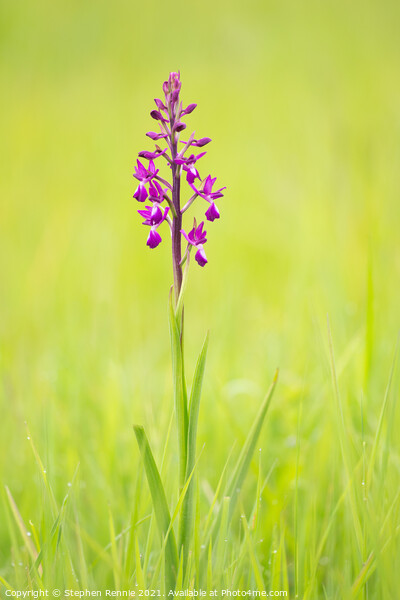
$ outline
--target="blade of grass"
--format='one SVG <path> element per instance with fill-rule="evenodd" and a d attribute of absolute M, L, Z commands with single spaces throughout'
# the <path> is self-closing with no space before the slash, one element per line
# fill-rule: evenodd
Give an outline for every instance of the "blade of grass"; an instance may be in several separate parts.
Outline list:
<path fill-rule="evenodd" d="M 206 538 L 210 532 L 209 529 L 213 514 L 214 510 L 216 504 L 224 481 L 224 477 L 228 467 L 230 458 L 231 458 L 233 451 L 235 447 L 235 442 L 231 448 L 220 476 L 214 495 L 213 499 L 210 505 L 209 511 L 207 515 L 206 520 L 204 527 L 204 537 Z"/>
<path fill-rule="evenodd" d="M 24 542 L 25 547 L 32 560 L 33 564 L 35 565 L 39 555 L 34 544 L 32 540 L 27 533 L 27 529 L 13 497 L 8 487 L 5 485 L 5 489 L 11 510 L 15 520 Z M 35 574 L 37 580 L 37 584 L 41 586 L 41 582 L 39 574 L 42 574 L 42 568 L 40 565 L 37 571 L 35 566 L 34 566 Z"/>
<path fill-rule="evenodd" d="M 241 514 L 241 519 L 245 535 L 245 540 L 246 544 L 249 554 L 253 572 L 257 587 L 257 589 L 260 593 L 265 592 L 265 588 L 263 579 L 261 573 L 261 569 L 255 553 L 254 548 L 245 514 Z M 278 589 L 278 587 L 275 588 Z"/>
<path fill-rule="evenodd" d="M 198 358 L 194 376 L 189 405 L 189 415 L 188 436 L 187 457 L 186 472 L 185 479 L 187 480 L 195 465 L 197 432 L 199 410 L 208 346 L 209 334 L 207 333 L 202 349 Z M 183 502 L 180 521 L 179 532 L 179 548 L 183 548 L 183 571 L 185 574 L 186 565 L 194 524 L 194 482 L 191 482 Z"/>
<path fill-rule="evenodd" d="M 211 538 L 209 544 L 208 548 L 207 569 L 207 591 L 211 591 L 213 588 L 213 579 L 212 558 L 212 543 Z"/>
<path fill-rule="evenodd" d="M 117 541 L 116 538 L 114 522 L 110 506 L 108 506 L 108 511 L 109 529 L 110 537 L 111 553 L 113 564 L 113 573 L 115 586 L 116 590 L 120 588 L 120 582 L 121 568 L 120 561 L 118 555 Z"/>
<path fill-rule="evenodd" d="M 215 573 L 219 575 L 223 574 L 225 560 L 227 543 L 228 537 L 229 515 L 230 511 L 230 503 L 231 499 L 228 497 L 224 497 L 222 504 L 222 509 L 221 524 L 219 530 L 219 535 L 216 540 L 215 547 Z"/>
<path fill-rule="evenodd" d="M 339 440 L 342 457 L 349 486 L 349 498 L 352 517 L 359 555 L 360 560 L 362 560 L 363 552 L 363 534 L 353 483 L 352 485 L 353 478 L 351 472 L 351 463 L 350 450 L 348 440 L 348 434 L 346 430 L 344 415 L 344 411 L 340 392 L 335 360 L 333 344 L 329 320 L 327 316 L 327 324 L 329 348 L 330 362 L 332 381 L 336 403 L 338 419 L 338 426 Z"/>
<path fill-rule="evenodd" d="M 172 360 L 174 394 L 174 402 L 177 422 L 179 457 L 179 484 L 181 490 L 185 480 L 187 456 L 187 440 L 188 418 L 188 412 L 185 392 L 185 388 L 183 372 L 183 358 L 180 332 L 174 310 L 172 289 L 171 287 L 169 298 L 169 318 Z"/>
<path fill-rule="evenodd" d="M 183 502 L 196 468 L 201 455 L 201 452 L 195 464 L 193 469 L 181 492 L 177 503 L 174 511 L 170 520 L 170 523 L 165 535 L 162 547 L 162 552 L 164 552 L 168 536 L 179 513 L 180 513 Z M 152 582 L 150 589 L 154 589 L 156 578 L 156 573 L 160 565 L 158 564 L 156 567 Z M 158 562 L 160 564 L 161 554 L 160 552 L 160 557 Z"/>
<path fill-rule="evenodd" d="M 272 383 L 262 403 L 244 444 L 231 477 L 227 484 L 225 491 L 224 496 L 230 497 L 229 518 L 231 518 L 237 502 L 240 490 L 247 473 L 254 451 L 259 436 L 278 380 L 278 370 L 276 370 Z M 216 538 L 220 527 L 222 514 L 222 506 L 220 506 L 215 520 L 207 536 L 204 546 L 208 548 L 209 542 L 212 537 Z"/>
<path fill-rule="evenodd" d="M 135 425 L 134 429 L 138 444 L 141 454 L 152 499 L 155 514 L 161 537 L 165 542 L 166 577 L 169 579 L 166 583 L 167 589 L 174 589 L 178 566 L 178 554 L 174 532 L 170 527 L 171 519 L 163 485 L 146 435 L 143 427 Z"/>
<path fill-rule="evenodd" d="M 367 495 L 370 488 L 379 442 L 383 426 L 384 418 L 387 409 L 393 377 L 395 369 L 396 362 L 400 338 L 398 337 L 395 349 L 388 380 L 382 405 L 380 413 L 377 427 L 371 452 L 367 470 L 367 475 L 365 484 Z"/>
<path fill-rule="evenodd" d="M 39 454 L 33 441 L 27 422 L 25 422 L 25 426 L 27 434 L 27 438 L 30 444 L 36 461 L 40 471 L 43 482 L 49 498 L 52 514 L 53 520 L 55 520 L 59 511 L 57 503 L 52 489 L 47 476 L 47 472 L 43 464 Z"/>
<path fill-rule="evenodd" d="M 225 491 L 225 495 L 231 497 L 230 510 L 230 517 L 231 517 L 237 502 L 239 492 L 242 486 L 252 459 L 253 453 L 265 419 L 273 394 L 278 378 L 278 371 L 277 369 L 272 383 L 266 395 L 253 424 L 249 432 L 244 445 L 238 459 L 236 466 Z"/>
<path fill-rule="evenodd" d="M 0 575 L 0 584 L 1 582 L 3 586 L 7 588 L 7 590 L 12 591 L 10 592 L 15 592 L 14 588 L 12 588 L 10 584 Z"/>
<path fill-rule="evenodd" d="M 136 574 L 136 580 L 140 590 L 144 590 L 146 589 L 144 576 L 141 565 L 141 560 L 139 544 L 137 536 L 135 534 L 135 552 Z"/>

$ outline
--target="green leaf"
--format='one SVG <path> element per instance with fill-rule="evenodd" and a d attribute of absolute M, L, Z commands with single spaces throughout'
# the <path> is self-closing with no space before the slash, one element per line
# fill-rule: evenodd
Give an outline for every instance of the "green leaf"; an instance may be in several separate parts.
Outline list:
<path fill-rule="evenodd" d="M 394 355 L 391 366 L 389 377 L 380 413 L 377 427 L 371 452 L 368 466 L 366 482 L 365 482 L 367 494 L 370 489 L 376 458 L 376 456 L 383 426 L 384 419 L 387 409 L 393 377 L 395 369 L 400 339 L 398 337 L 395 349 Z"/>
<path fill-rule="evenodd" d="M 250 558 L 255 579 L 257 587 L 257 589 L 260 593 L 265 592 L 265 588 L 263 579 L 261 573 L 261 568 L 256 555 L 250 533 L 248 525 L 246 518 L 244 514 L 242 514 L 241 519 L 243 527 L 245 534 L 245 539 L 246 545 Z M 278 589 L 278 586 L 275 587 Z"/>
<path fill-rule="evenodd" d="M 189 408 L 188 442 L 187 451 L 187 460 L 185 480 L 187 481 L 194 468 L 196 457 L 196 446 L 198 419 L 202 387 L 204 375 L 209 338 L 208 332 L 198 359 L 194 376 L 190 399 Z M 179 549 L 183 548 L 183 570 L 185 571 L 192 533 L 194 526 L 194 500 L 195 482 L 191 482 L 183 503 L 180 523 L 179 538 Z"/>
<path fill-rule="evenodd" d="M 139 544 L 137 536 L 135 534 L 135 548 L 136 570 L 136 581 L 139 587 L 139 589 L 144 590 L 146 589 L 143 571 L 142 572 Z"/>
<path fill-rule="evenodd" d="M 166 540 L 168 539 L 168 535 L 171 530 L 176 519 L 181 510 L 182 505 L 196 468 L 201 454 L 200 454 L 189 477 L 186 482 L 181 492 L 177 503 L 174 511 L 171 517 L 169 526 L 164 538 L 163 546 L 162 547 L 160 556 L 164 552 L 166 544 Z M 154 589 L 156 585 L 156 574 L 160 564 L 157 564 L 154 573 L 153 579 L 151 584 L 150 589 Z"/>
<path fill-rule="evenodd" d="M 169 299 L 169 317 L 171 344 L 173 378 L 174 396 L 174 400 L 177 423 L 178 435 L 179 461 L 179 487 L 182 489 L 185 479 L 187 455 L 187 441 L 188 417 L 183 370 L 183 359 L 181 337 L 173 305 L 172 292 L 171 288 Z"/>
<path fill-rule="evenodd" d="M 223 573 L 227 548 L 227 544 L 229 523 L 229 517 L 231 497 L 224 497 L 222 503 L 222 508 L 221 525 L 219 531 L 219 535 L 215 541 L 215 560 L 214 565 L 215 569 L 215 573 L 219 574 Z"/>
<path fill-rule="evenodd" d="M 16 503 L 8 487 L 5 486 L 6 493 L 13 516 L 18 527 L 21 535 L 23 539 L 25 547 L 29 554 L 33 562 L 35 575 L 36 575 L 38 585 L 41 580 L 40 579 L 39 574 L 42 575 L 42 569 L 41 564 L 36 571 L 36 562 L 38 558 L 39 554 L 32 540 L 28 535 L 27 529 L 22 517 L 19 511 Z"/>
<path fill-rule="evenodd" d="M 173 530 L 170 527 L 171 519 L 163 485 L 146 435 L 143 427 L 135 425 L 134 429 L 136 437 L 141 454 L 152 499 L 155 516 L 161 536 L 165 543 L 166 578 L 168 578 L 167 589 L 174 589 L 178 565 L 178 556 L 176 542 Z"/>

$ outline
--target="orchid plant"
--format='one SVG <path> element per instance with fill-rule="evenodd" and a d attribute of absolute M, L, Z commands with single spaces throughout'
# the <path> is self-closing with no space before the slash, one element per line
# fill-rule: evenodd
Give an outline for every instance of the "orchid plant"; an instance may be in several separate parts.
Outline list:
<path fill-rule="evenodd" d="M 194 148 L 202 148 L 212 141 L 208 136 L 196 139 L 194 132 L 184 140 L 179 139 L 187 127 L 183 119 L 194 111 L 197 105 L 192 103 L 184 108 L 180 97 L 181 87 L 180 72 L 171 72 L 163 85 L 164 100 L 155 98 L 156 108 L 149 113 L 158 124 L 159 132 L 149 131 L 146 135 L 155 142 L 154 151 L 140 151 L 133 176 L 139 182 L 132 197 L 145 206 L 137 211 L 148 228 L 147 246 L 153 250 L 162 243 L 161 229 L 169 226 L 171 236 L 173 277 L 174 283 L 170 290 L 169 313 L 174 391 L 174 405 L 176 418 L 179 458 L 179 479 L 178 500 L 174 511 L 171 515 L 161 478 L 144 429 L 138 425 L 134 427 L 152 499 L 155 516 L 162 540 L 162 551 L 160 556 L 164 556 L 164 590 L 167 594 L 176 588 L 178 582 L 188 585 L 193 575 L 199 585 L 204 569 L 206 555 L 193 557 L 191 550 L 194 532 L 196 494 L 194 473 L 197 465 L 196 450 L 197 425 L 208 343 L 207 334 L 197 362 L 190 394 L 188 398 L 184 367 L 183 336 L 183 299 L 187 280 L 191 250 L 195 248 L 195 261 L 203 268 L 208 262 L 204 248 L 207 241 L 205 221 L 213 222 L 221 217 L 216 201 L 223 197 L 224 187 L 215 190 L 216 177 L 209 175 L 201 179 L 198 169 L 198 162 L 207 152 L 191 153 Z M 245 476 L 270 401 L 276 377 L 262 405 L 226 487 L 225 494 L 230 501 L 220 505 L 213 518 L 206 519 L 213 524 L 204 531 L 205 543 L 201 546 L 209 551 L 223 521 L 232 515 L 237 499 L 237 493 Z M 206 202 L 205 218 L 198 224 L 195 217 L 189 230 L 183 228 L 183 218 L 196 201 L 200 201 L 203 211 Z M 155 161 L 165 161 L 167 175 L 162 177 Z M 184 181 L 189 193 L 186 202 L 181 201 Z M 175 536 L 174 525 L 178 520 L 178 541 Z M 181 246 L 186 243 L 184 253 Z"/>

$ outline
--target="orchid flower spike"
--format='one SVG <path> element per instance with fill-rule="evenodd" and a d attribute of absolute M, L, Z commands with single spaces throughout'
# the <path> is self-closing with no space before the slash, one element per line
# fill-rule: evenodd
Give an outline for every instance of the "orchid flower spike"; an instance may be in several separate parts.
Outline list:
<path fill-rule="evenodd" d="M 155 108 L 149 113 L 159 131 L 153 130 L 146 132 L 147 138 L 151 140 L 155 147 L 140 151 L 133 177 L 138 180 L 138 185 L 133 195 L 136 201 L 149 203 L 138 213 L 144 218 L 143 224 L 151 228 L 146 243 L 151 248 L 155 248 L 162 242 L 158 229 L 165 220 L 171 228 L 172 254 L 175 293 L 177 298 L 182 284 L 182 236 L 188 243 L 188 252 L 192 247 L 196 248 L 195 260 L 202 267 L 208 262 L 203 247 L 207 240 L 203 221 L 198 227 L 195 220 L 193 228 L 187 235 L 183 227 L 183 218 L 185 213 L 196 201 L 200 197 L 209 204 L 205 214 L 206 219 L 211 222 L 221 217 L 215 201 L 223 196 L 224 187 L 213 191 L 216 178 L 209 175 L 202 179 L 199 172 L 199 161 L 205 156 L 206 152 L 193 153 L 194 148 L 202 148 L 212 142 L 210 137 L 195 138 L 194 131 L 184 141 L 179 138 L 187 128 L 186 120 L 197 107 L 196 103 L 183 104 L 180 96 L 182 85 L 179 71 L 169 73 L 168 79 L 162 84 L 163 98 L 155 98 Z M 167 175 L 163 176 L 155 165 L 155 159 L 159 159 L 158 166 L 165 160 Z M 181 203 L 185 179 L 190 196 Z M 147 166 L 140 160 L 148 160 Z M 164 201 L 168 206 L 162 208 Z"/>

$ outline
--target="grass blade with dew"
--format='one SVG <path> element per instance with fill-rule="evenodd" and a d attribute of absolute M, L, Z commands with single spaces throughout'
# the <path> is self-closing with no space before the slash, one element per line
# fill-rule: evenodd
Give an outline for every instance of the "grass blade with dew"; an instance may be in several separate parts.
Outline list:
<path fill-rule="evenodd" d="M 33 562 L 34 568 L 37 583 L 41 588 L 41 581 L 40 576 L 42 573 L 42 569 L 41 565 L 36 569 L 36 562 L 39 556 L 39 553 L 36 548 L 31 538 L 28 534 L 28 531 L 26 527 L 22 517 L 19 511 L 16 503 L 8 487 L 4 486 L 11 510 L 13 516 L 17 525 L 24 542 L 25 547 Z"/>
<path fill-rule="evenodd" d="M 174 531 L 170 529 L 171 519 L 163 485 L 146 435 L 143 426 L 134 425 L 134 429 L 141 455 L 152 499 L 154 511 L 161 536 L 165 543 L 166 577 L 169 579 L 165 586 L 169 589 L 174 589 L 178 567 L 178 555 Z"/>
<path fill-rule="evenodd" d="M 244 512 L 241 516 L 241 520 L 243 527 L 245 535 L 245 541 L 247 549 L 249 554 L 253 572 L 258 592 L 262 593 L 265 592 L 265 588 L 263 578 L 261 574 L 261 568 L 256 555 L 248 524 Z M 278 589 L 278 586 L 275 587 Z"/>
<path fill-rule="evenodd" d="M 139 544 L 138 539 L 136 533 L 134 537 L 135 543 L 134 541 L 135 547 L 135 552 L 136 574 L 136 581 L 139 587 L 139 589 L 144 590 L 145 588 L 145 583 L 144 576 L 141 564 L 141 558 Z"/>

